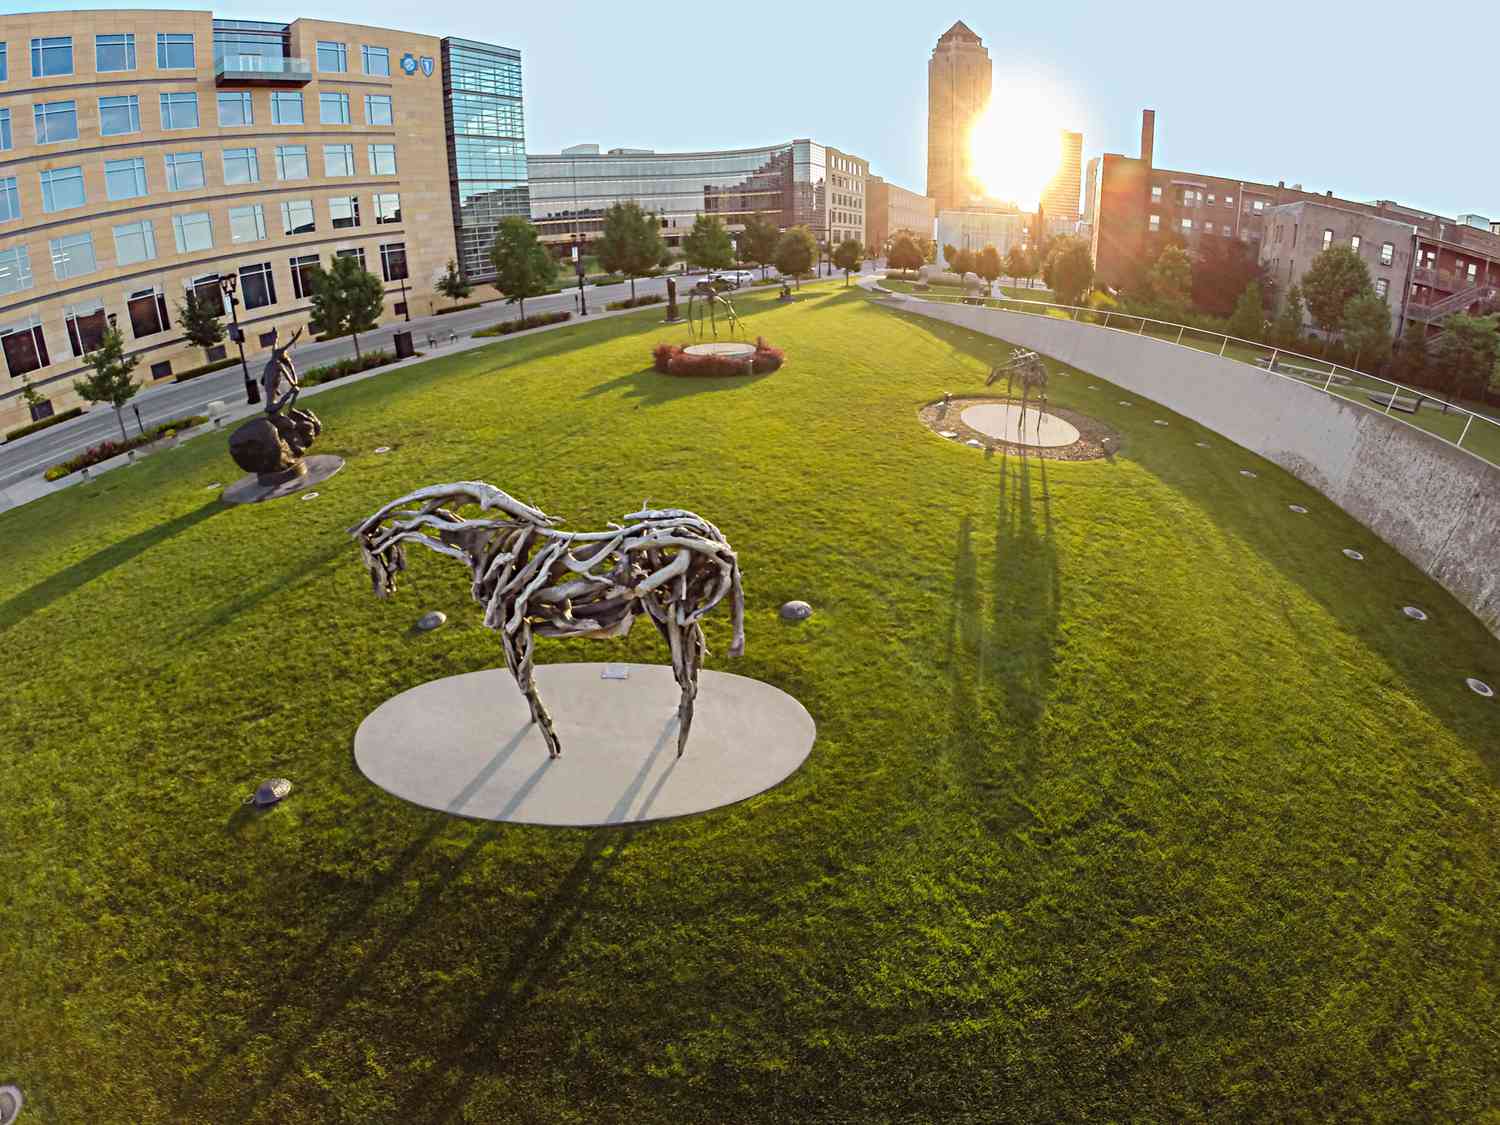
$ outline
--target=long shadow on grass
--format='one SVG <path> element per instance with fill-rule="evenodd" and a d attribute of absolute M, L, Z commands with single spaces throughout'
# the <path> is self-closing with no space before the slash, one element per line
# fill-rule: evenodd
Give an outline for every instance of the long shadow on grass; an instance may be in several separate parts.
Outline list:
<path fill-rule="evenodd" d="M 115 543 L 47 578 L 0 605 L 0 633 L 86 584 L 219 513 L 228 509 L 216 499 L 169 521 L 152 526 L 128 538 Z"/>
<path fill-rule="evenodd" d="M 658 373 L 652 366 L 642 370 L 619 376 L 582 392 L 579 398 L 591 398 L 621 390 L 625 399 L 640 399 L 642 405 L 654 406 L 696 394 L 733 389 L 759 382 L 766 374 L 723 376 L 683 376 Z"/>

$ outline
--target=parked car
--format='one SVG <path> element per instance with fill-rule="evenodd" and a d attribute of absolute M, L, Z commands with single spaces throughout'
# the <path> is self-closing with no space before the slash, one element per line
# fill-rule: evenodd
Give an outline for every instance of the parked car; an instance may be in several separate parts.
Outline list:
<path fill-rule="evenodd" d="M 751 271 L 739 270 L 737 271 L 726 271 L 712 275 L 709 280 L 717 289 L 734 289 L 751 284 L 754 280 L 754 275 Z"/>

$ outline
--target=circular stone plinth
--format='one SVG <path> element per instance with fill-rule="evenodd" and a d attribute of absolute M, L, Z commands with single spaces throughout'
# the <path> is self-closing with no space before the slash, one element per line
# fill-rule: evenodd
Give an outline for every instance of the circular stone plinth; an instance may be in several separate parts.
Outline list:
<path fill-rule="evenodd" d="M 1080 431 L 1070 423 L 1050 413 L 1043 413 L 1032 407 L 1026 409 L 1022 428 L 1022 408 L 1017 405 L 998 403 L 986 403 L 968 407 L 960 413 L 960 420 L 969 427 L 989 437 L 1020 445 L 1054 448 L 1071 445 L 1080 439 Z"/>
<path fill-rule="evenodd" d="M 755 345 L 744 342 L 727 341 L 725 342 L 712 342 L 689 345 L 683 349 L 685 354 L 701 356 L 740 357 L 753 356 L 755 352 Z"/>
<path fill-rule="evenodd" d="M 309 455 L 304 460 L 306 472 L 292 479 L 273 486 L 260 485 L 256 474 L 247 474 L 224 490 L 220 498 L 224 503 L 236 505 L 253 503 L 285 497 L 302 491 L 329 479 L 343 468 L 345 463 L 344 458 L 334 455 Z"/>
<path fill-rule="evenodd" d="M 732 674 L 702 670 L 692 728 L 681 759 L 676 753 L 680 693 L 669 666 L 589 663 L 540 665 L 535 672 L 538 691 L 553 718 L 563 755 L 553 760 L 521 694 L 507 670 L 491 669 L 427 682 L 387 700 L 366 717 L 355 734 L 354 757 L 362 774 L 389 793 L 421 806 L 473 818 L 537 825 L 588 826 L 634 823 L 698 813 L 741 801 L 773 787 L 794 772 L 809 755 L 817 729 L 799 701 L 767 683 Z"/>

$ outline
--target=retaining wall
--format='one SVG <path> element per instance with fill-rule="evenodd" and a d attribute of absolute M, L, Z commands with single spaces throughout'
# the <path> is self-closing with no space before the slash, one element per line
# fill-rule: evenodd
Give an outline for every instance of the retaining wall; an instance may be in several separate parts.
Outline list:
<path fill-rule="evenodd" d="M 1274 462 L 1319 491 L 1382 538 L 1471 609 L 1492 633 L 1500 637 L 1500 469 L 1434 436 L 1359 405 L 1239 362 L 1158 339 L 1054 317 L 908 299 L 901 308 L 1030 348 L 1154 400 Z"/>

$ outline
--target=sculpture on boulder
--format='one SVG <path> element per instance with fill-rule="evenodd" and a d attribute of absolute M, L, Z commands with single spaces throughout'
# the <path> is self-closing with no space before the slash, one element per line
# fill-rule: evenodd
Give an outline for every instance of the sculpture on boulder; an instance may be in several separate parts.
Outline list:
<path fill-rule="evenodd" d="M 1017 430 L 1018 438 L 1023 434 L 1027 400 L 1033 388 L 1037 390 L 1039 402 L 1037 409 L 1037 428 L 1039 432 L 1043 415 L 1047 402 L 1047 371 L 1044 363 L 1036 351 L 1019 348 L 1014 348 L 1008 363 L 992 369 L 986 381 L 987 386 L 994 384 L 1004 374 L 1007 380 L 1006 396 L 1011 398 L 1014 382 L 1019 378 L 1022 390 L 1021 409 Z"/>
<path fill-rule="evenodd" d="M 351 529 L 378 597 L 388 597 L 396 588 L 396 575 L 406 568 L 405 544 L 412 541 L 465 563 L 472 575 L 471 595 L 484 609 L 484 626 L 499 633 L 506 664 L 527 701 L 553 758 L 561 756 L 561 744 L 533 680 L 535 637 L 624 637 L 638 613 L 649 616 L 670 648 L 674 675 L 681 690 L 677 752 L 681 756 L 692 722 L 699 670 L 706 650 L 700 619 L 727 597 L 731 605 L 732 638 L 728 654 L 737 658 L 744 650 L 744 597 L 737 557 L 720 530 L 690 510 L 643 508 L 600 532 L 557 531 L 558 520 L 482 481 L 433 485 L 400 497 Z M 465 519 L 455 509 L 477 505 L 479 516 Z"/>
<path fill-rule="evenodd" d="M 276 346 L 274 342 L 260 381 L 263 390 L 264 414 L 243 424 L 231 434 L 229 445 L 231 455 L 240 469 L 257 474 L 257 485 L 272 488 L 305 473 L 303 458 L 322 430 L 321 422 L 312 411 L 294 407 L 300 392 L 300 382 L 293 362 L 288 353 L 302 333 L 300 327 L 284 345 Z"/>

